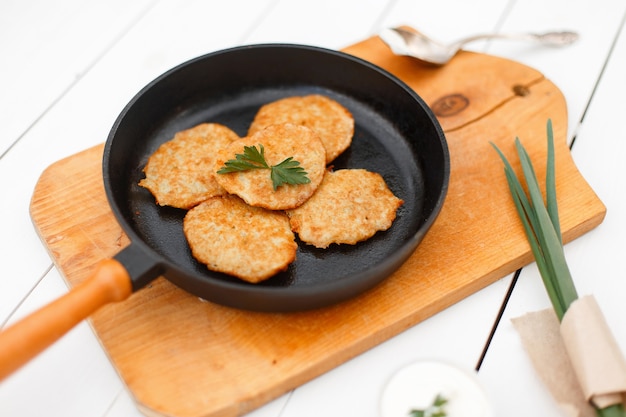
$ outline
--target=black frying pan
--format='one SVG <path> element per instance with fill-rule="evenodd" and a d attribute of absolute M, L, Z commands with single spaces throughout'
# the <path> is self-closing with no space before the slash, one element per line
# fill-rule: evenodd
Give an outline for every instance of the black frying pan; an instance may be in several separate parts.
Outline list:
<path fill-rule="evenodd" d="M 209 54 L 181 64 L 154 80 L 136 95 L 121 113 L 111 130 L 105 146 L 103 161 L 104 186 L 112 211 L 131 241 L 130 245 L 100 267 L 93 280 L 99 283 L 78 286 L 65 296 L 85 305 L 76 322 L 81 321 L 103 304 L 122 299 L 161 275 L 184 290 L 210 301 L 241 309 L 284 312 L 322 307 L 350 298 L 374 286 L 395 271 L 412 253 L 434 221 L 444 201 L 449 177 L 449 156 L 444 135 L 433 114 L 420 97 L 401 81 L 374 65 L 344 53 L 306 46 L 273 44 L 238 47 Z M 176 132 L 203 122 L 220 122 L 243 136 L 260 105 L 283 97 L 313 93 L 324 94 L 343 104 L 355 118 L 355 133 L 351 147 L 333 162 L 334 168 L 364 168 L 381 174 L 393 192 L 404 201 L 391 228 L 358 245 L 333 245 L 326 249 L 318 249 L 300 242 L 296 260 L 287 270 L 260 284 L 249 284 L 227 275 L 210 271 L 192 257 L 182 230 L 183 210 L 158 206 L 149 191 L 137 185 L 148 157 L 164 142 L 171 139 Z M 0 378 L 4 364 L 26 348 L 21 346 L 4 355 L 12 328 L 0 334 Z M 40 323 L 44 317 L 50 327 L 76 307 L 69 306 L 60 314 L 48 308 L 35 322 Z M 38 351 L 55 339 L 39 343 Z M 44 325 L 36 324 L 38 334 Z M 23 332 L 15 338 L 25 339 Z"/>

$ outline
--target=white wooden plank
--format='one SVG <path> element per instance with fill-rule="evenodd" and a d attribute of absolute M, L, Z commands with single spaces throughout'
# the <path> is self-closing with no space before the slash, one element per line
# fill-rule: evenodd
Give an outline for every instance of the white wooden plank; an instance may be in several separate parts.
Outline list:
<path fill-rule="evenodd" d="M 392 27 L 405 24 L 410 26 L 436 40 L 444 43 L 453 42 L 463 37 L 479 33 L 490 33 L 495 31 L 501 18 L 506 11 L 509 2 L 497 0 L 479 0 L 475 1 L 447 0 L 432 2 L 421 2 L 409 0 L 398 0 L 390 10 L 384 21 L 384 27 Z M 468 50 L 483 52 L 485 43 L 480 42 L 468 44 Z"/>
<path fill-rule="evenodd" d="M 271 40 L 267 36 L 275 40 L 289 40 L 329 47 L 339 47 L 354 41 L 348 37 L 336 36 L 331 29 L 316 34 L 305 31 L 301 39 L 286 38 L 292 31 L 291 25 L 282 25 L 277 29 L 276 23 L 287 17 L 300 16 L 303 10 L 276 11 L 266 19 L 261 19 L 261 25 L 253 32 L 242 39 L 231 31 L 222 38 L 208 36 L 217 33 L 217 28 L 213 27 L 214 32 L 208 32 L 206 27 L 194 23 L 195 19 L 201 22 L 202 10 L 193 8 L 183 13 L 172 3 L 164 2 L 155 7 L 138 26 L 128 33 L 127 37 L 90 72 L 28 135 L 28 140 L 17 148 L 22 159 L 25 152 L 42 146 L 44 135 L 63 131 L 62 127 L 72 113 L 78 112 L 91 95 L 97 94 L 99 98 L 97 106 L 74 128 L 65 129 L 63 151 L 74 152 L 101 141 L 117 113 L 134 92 L 155 76 L 181 61 L 209 50 L 244 42 L 253 43 Z M 422 355 L 440 351 L 442 345 L 455 348 L 443 355 L 450 358 L 463 354 L 463 346 L 472 345 L 471 353 L 463 360 L 469 366 L 473 366 L 478 357 L 507 282 L 488 289 L 492 303 L 479 302 L 481 309 L 459 305 L 463 310 L 475 311 L 474 315 L 463 315 L 474 324 L 469 326 L 456 323 L 448 333 L 458 330 L 456 326 L 477 331 L 465 333 L 464 344 L 448 344 L 444 337 L 432 344 L 426 345 Z M 368 391 L 377 391 L 389 372 L 396 367 L 380 367 L 378 371 L 379 378 L 373 378 L 374 385 L 367 387 Z M 295 400 L 289 402 L 290 406 L 307 408 L 311 406 L 307 391 L 301 396 L 298 389 L 292 398 L 304 398 L 304 403 Z M 181 33 L 179 25 L 164 26 L 164 22 L 186 21 L 185 17 L 192 20 Z M 253 413 L 272 416 L 276 402 Z M 226 26 L 238 17 L 238 7 L 232 6 L 233 20 L 226 17 L 220 20 Z M 369 23 L 358 27 L 364 35 L 359 35 L 353 39 L 360 40 L 372 27 Z M 109 85 L 105 92 L 104 87 L 109 79 L 116 80 L 116 90 L 112 92 Z M 433 327 L 426 327 L 426 331 L 418 329 L 416 338 L 421 339 Z M 324 12 L 308 20 L 315 22 L 323 21 Z M 53 149 L 45 149 L 51 152 L 50 161 L 60 157 Z M 322 377 L 313 386 L 325 385 L 326 378 Z M 128 401 L 116 402 L 112 410 L 118 410 L 118 404 L 128 405 Z M 369 368 L 369 360 L 363 363 L 357 358 L 356 363 Z M 403 349 L 404 344 L 392 345 L 390 349 Z M 203 39 L 204 47 L 197 42 L 189 41 Z M 438 320 L 433 318 L 434 327 L 438 327 Z M 329 392 L 331 396 L 339 391 L 334 389 Z M 121 67 L 119 62 L 125 62 L 128 66 Z M 127 400 L 126 395 L 115 397 Z M 333 381 L 335 373 L 328 377 Z M 351 402 L 342 402 L 346 407 Z M 381 355 L 387 355 L 384 348 Z M 309 7 L 314 11 L 318 7 Z M 153 39 L 158 32 L 158 39 Z"/>
<path fill-rule="evenodd" d="M 110 407 L 102 417 L 143 417 L 143 415 L 138 409 L 130 395 L 128 391 L 123 387 L 114 398 L 112 403 Z"/>
<path fill-rule="evenodd" d="M 89 2 L 74 0 L 64 0 L 53 2 L 34 0 L 26 3 L 15 1 L 0 1 L 0 59 L 2 66 L 0 81 L 0 112 L 3 116 L 0 126 L 0 156 L 16 140 L 61 96 L 138 17 L 142 15 L 152 0 Z"/>
<path fill-rule="evenodd" d="M 559 30 L 574 29 L 581 36 L 574 45 L 562 48 L 542 47 L 528 43 L 519 43 L 493 42 L 487 50 L 490 54 L 499 55 L 523 62 L 541 72 L 561 89 L 568 104 L 569 118 L 569 139 L 573 136 L 603 65 L 618 26 L 626 9 L 626 3 L 620 0 L 600 0 L 592 2 L 584 0 L 527 0 L 516 2 L 502 28 L 502 32 L 514 32 Z"/>
<path fill-rule="evenodd" d="M 379 0 L 343 1 L 329 0 L 320 0 L 313 2 L 306 0 L 280 0 L 271 11 L 248 36 L 244 42 L 249 43 L 292 43 L 313 45 L 333 49 L 339 49 L 372 35 L 375 24 L 387 6 L 387 2 Z"/>
<path fill-rule="evenodd" d="M 471 369 L 475 368 L 511 278 L 504 278 L 491 286 L 375 348 L 363 353 L 352 360 L 300 387 L 292 393 L 280 417 L 301 417 L 325 415 L 344 415 L 379 416 L 378 403 L 384 384 L 399 367 L 413 360 L 434 358 L 454 362 L 465 368 Z M 384 14 L 382 20 L 373 20 L 371 28 L 359 22 L 358 31 L 364 31 L 361 38 L 373 35 L 383 27 L 407 24 L 419 28 L 440 21 L 456 8 L 459 12 L 451 22 L 451 27 L 459 36 L 472 30 L 480 30 L 482 25 L 495 26 L 502 11 L 497 1 L 481 1 L 482 8 L 491 12 L 482 14 L 478 19 L 466 19 L 466 14 L 477 6 L 468 6 L 467 2 L 448 0 L 427 4 L 409 1 L 398 1 Z M 281 9 L 273 12 L 254 33 L 253 40 L 282 41 L 281 31 L 284 26 L 287 34 L 298 28 L 297 35 L 291 34 L 290 39 L 300 42 L 311 43 L 326 47 L 340 47 L 348 43 L 336 41 L 341 38 L 351 42 L 360 40 L 344 36 L 339 28 L 342 19 L 326 18 L 322 15 L 332 8 L 334 16 L 346 18 L 358 7 L 365 10 L 360 11 L 360 16 L 368 16 L 370 3 L 364 2 L 357 6 L 322 2 L 320 11 L 313 10 L 309 7 L 302 10 L 303 15 L 313 15 L 295 23 L 281 23 L 290 16 Z M 327 33 L 322 33 L 315 28 L 328 28 Z M 463 316 L 464 320 L 453 320 L 458 315 Z M 315 2 L 315 9 L 321 3 Z"/>
<path fill-rule="evenodd" d="M 123 387 L 114 398 L 112 404 L 105 414 L 101 417 L 143 417 L 143 415 L 138 409 L 131 396 L 130 392 Z M 290 396 L 290 392 L 270 402 L 247 414 L 246 417 L 277 417 L 281 415 L 281 411 L 284 407 Z M 228 383 L 226 380 L 224 383 Z"/>
<path fill-rule="evenodd" d="M 626 28 L 623 28 L 606 71 L 600 80 L 598 88 L 580 129 L 573 148 L 573 154 L 578 166 L 607 208 L 607 216 L 603 224 L 586 239 L 574 242 L 567 248 L 570 267 L 580 294 L 594 294 L 603 311 L 610 326 L 614 329 L 615 336 L 623 352 L 626 352 L 626 331 L 623 320 L 626 315 L 626 305 L 623 300 L 623 296 L 626 292 L 626 284 L 623 259 L 626 246 L 626 175 L 624 164 L 626 157 L 626 131 L 623 102 L 626 92 Z"/>
<path fill-rule="evenodd" d="M 62 415 L 66 417 L 100 417 L 108 409 L 121 387 L 121 382 L 114 371 L 88 325 L 85 321 L 78 326 L 47 350 L 0 384 L 0 415 L 7 416 L 35 417 L 47 415 Z M 66 286 L 54 268 L 37 287 L 15 315 L 16 319 L 61 295 L 66 291 Z"/>
<path fill-rule="evenodd" d="M 497 300 L 501 300 L 511 281 L 505 278 L 484 289 L 389 340 L 295 390 L 280 417 L 311 417 L 323 415 L 379 417 L 380 397 L 386 383 L 398 369 L 414 361 L 421 360 L 440 360 L 470 371 L 475 369 L 485 341 L 488 337 L 498 306 Z"/>
<path fill-rule="evenodd" d="M 206 52 L 243 43 L 282 41 L 309 43 L 332 48 L 340 48 L 381 28 L 406 22 L 442 40 L 495 28 L 511 4 L 490 0 L 470 3 L 458 0 L 425 3 L 402 0 L 393 3 L 371 0 L 362 2 L 244 1 L 219 2 L 162 0 L 92 67 L 82 65 L 93 61 L 87 51 L 74 57 L 74 39 L 58 51 L 59 62 L 78 62 L 69 73 L 81 76 L 70 91 L 48 112 L 0 162 L 0 194 L 13 203 L 0 209 L 0 229 L 12 239 L 4 239 L 0 245 L 5 273 L 0 279 L 0 321 L 19 302 L 50 264 L 46 252 L 32 230 L 27 212 L 32 188 L 40 171 L 53 161 L 102 141 L 121 108 L 137 90 L 157 75 L 181 61 Z M 250 414 L 256 416 L 356 415 L 377 416 L 376 400 L 387 377 L 405 361 L 430 357 L 453 360 L 469 367 L 474 365 L 508 283 L 508 277 L 382 345 Z M 86 324 L 70 334 L 38 360 L 0 386 L 0 415 L 140 416 L 111 369 Z M 549 74 L 577 109 L 582 109 L 581 97 L 590 95 L 590 84 L 608 47 L 607 34 L 620 21 L 615 0 L 593 10 L 582 1 L 554 2 L 516 2 L 504 29 L 529 29 L 537 20 L 532 16 L 546 13 L 546 29 L 559 22 L 589 31 L 597 45 L 591 60 L 564 85 L 559 78 L 569 76 L 590 47 L 552 51 L 491 44 L 489 51 L 522 60 Z M 534 374 L 507 319 L 529 309 L 546 307 L 549 303 L 535 271 L 527 267 L 491 351 L 480 373 L 501 415 L 556 415 L 556 408 Z M 606 182 L 607 167 L 597 165 L 603 149 L 574 148 L 584 173 L 596 172 L 595 180 L 608 188 L 598 189 L 603 199 L 611 192 L 609 212 L 624 213 L 623 201 L 611 195 L 625 188 L 622 182 Z M 596 278 L 591 260 L 610 258 L 607 269 L 600 269 L 607 281 L 617 276 L 616 259 L 611 251 L 590 252 L 581 239 L 567 246 L 568 254 L 573 250 L 582 274 Z M 17 315 L 64 292 L 60 278 L 53 272 L 39 286 Z M 593 105 L 578 138 L 614 138 L 614 134 L 625 135 L 613 125 L 597 129 L 606 108 L 595 112 Z M 606 250 L 606 242 L 617 242 L 615 248 L 625 247 L 614 233 L 604 234 L 605 226 L 624 232 L 623 220 L 616 216 L 588 236 L 601 235 L 591 245 L 596 251 Z M 620 291 L 610 292 L 612 281 L 598 294 L 613 325 L 624 313 L 614 301 Z M 73 16 L 58 14 L 68 28 L 79 27 L 75 33 L 89 33 L 81 24 L 95 26 L 92 8 Z M 27 17 L 26 2 L 4 2 L 0 7 L 0 20 L 8 8 Z M 599 93 L 597 100 L 615 104 L 620 91 Z M 615 79 L 625 72 L 623 62 L 605 84 L 622 85 Z M 51 36 L 51 45 L 68 35 L 60 25 Z M 113 20 L 103 38 L 121 29 L 120 20 Z M 22 45 L 39 45 L 23 31 Z M 59 20 L 33 19 L 34 27 Z M 581 286 L 595 289 L 598 281 L 586 280 Z M 87 23 L 70 20 L 84 15 L 93 16 Z M 568 66 L 558 64 L 566 52 Z M 67 372 L 67 364 L 83 364 Z M 615 157 L 624 156 L 623 148 L 617 148 Z M 74 68 L 91 68 L 85 75 Z M 44 95 L 48 104 L 55 94 Z M 92 44 L 103 45 L 107 43 L 91 39 Z M 61 84 L 50 82 L 51 91 Z M 64 80 L 57 70 L 55 80 Z M 74 399 L 84 394 L 88 401 Z M 47 74 L 41 67 L 36 75 Z M 617 145 L 613 139 L 606 147 Z"/>
<path fill-rule="evenodd" d="M 57 160 L 104 141 L 111 125 L 127 101 L 144 85 L 159 74 L 184 60 L 220 48 L 240 44 L 248 28 L 267 6 L 267 2 L 231 2 L 227 5 L 197 1 L 181 7 L 179 2 L 165 1 L 160 3 L 107 54 L 66 93 L 0 161 L 0 190 L 6 198 L 16 203 L 2 206 L 0 228 L 9 236 L 20 237 L 20 241 L 4 239 L 0 245 L 5 272 L 0 279 L 0 318 L 4 318 L 30 290 L 51 262 L 33 230 L 28 214 L 28 206 L 33 187 L 41 171 Z M 82 324 L 34 361 L 14 375 L 0 386 L 1 415 L 62 415 L 66 416 L 139 415 L 90 330 Z M 65 288 L 50 289 L 48 285 L 40 285 L 13 318 L 64 293 Z M 266 407 L 265 415 L 277 415 L 275 409 L 281 406 L 280 399 Z M 96 379 L 97 397 L 94 401 L 88 387 Z M 84 395 L 85 400 L 68 397 L 68 393 Z M 253 14 L 241 14 L 245 8 Z M 68 371 L 62 369 L 77 363 Z M 34 391 L 38 397 L 33 402 Z"/>
<path fill-rule="evenodd" d="M 0 112 L 3 116 L 0 125 L 0 156 L 75 82 L 143 11 L 149 4 L 147 0 L 115 1 L 95 4 L 72 0 L 57 2 L 35 1 L 26 3 L 9 1 L 0 3 L 0 54 L 3 63 L 0 80 Z M 8 236 L 19 236 L 23 239 L 18 243 L 13 239 L 1 239 L 0 252 L 7 272 L 0 281 L 0 324 L 4 321 L 19 302 L 30 290 L 50 264 L 49 258 L 33 230 L 29 215 L 30 196 L 36 180 L 47 165 L 69 153 L 64 147 L 66 126 L 79 126 L 78 120 L 87 107 L 83 106 L 81 111 L 74 111 L 74 121 L 69 116 L 56 131 L 39 130 L 39 142 L 16 147 L 13 152 L 9 152 L 0 159 L 0 191 L 8 204 L 2 204 L 0 228 Z"/>
<path fill-rule="evenodd" d="M 594 294 L 622 351 L 626 353 L 626 332 L 623 325 L 626 309 L 622 299 L 626 289 L 626 283 L 623 279 L 623 254 L 626 247 L 626 199 L 624 192 L 626 185 L 623 162 L 626 155 L 626 128 L 623 122 L 622 100 L 626 92 L 626 82 L 623 76 L 626 71 L 626 32 L 622 32 L 606 71 L 601 79 L 596 93 L 576 139 L 573 149 L 573 156 L 580 170 L 608 208 L 607 218 L 599 227 L 566 246 L 566 256 L 579 295 Z M 551 307 L 550 303 L 537 270 L 534 265 L 525 269 L 512 297 L 480 373 L 493 391 L 497 414 L 512 416 L 545 415 L 558 415 L 560 411 L 533 369 L 510 320 L 527 312 Z M 501 382 L 511 380 L 514 374 L 515 390 Z"/>
<path fill-rule="evenodd" d="M 33 229 L 29 214 L 30 197 L 37 180 L 45 168 L 56 161 L 104 141 L 117 116 L 128 101 L 146 84 L 161 73 L 185 60 L 210 51 L 239 43 L 248 26 L 252 25 L 258 14 L 262 13 L 266 4 L 262 2 L 253 3 L 259 8 L 254 11 L 246 0 L 238 0 L 218 9 L 201 1 L 187 3 L 187 7 L 180 7 L 177 1 L 165 1 L 158 4 L 108 53 L 67 92 L 0 161 L 0 196 L 13 203 L 0 205 L 0 228 L 9 236 L 21 236 L 22 240 L 0 239 L 0 251 L 7 273 L 0 277 L 0 324 L 35 284 L 50 263 L 47 253 Z M 240 14 L 245 5 L 255 13 L 247 18 L 247 24 Z M 212 16 L 211 23 L 207 23 L 208 16 Z"/>

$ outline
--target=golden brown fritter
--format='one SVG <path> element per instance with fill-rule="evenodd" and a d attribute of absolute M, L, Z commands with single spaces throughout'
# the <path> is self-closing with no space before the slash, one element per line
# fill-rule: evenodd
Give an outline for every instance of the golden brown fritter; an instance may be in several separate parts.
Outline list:
<path fill-rule="evenodd" d="M 326 150 L 326 163 L 329 163 L 350 146 L 354 132 L 354 119 L 352 115 L 346 108 L 336 101 L 326 96 L 314 95 L 288 97 L 266 104 L 259 109 L 248 131 L 248 135 L 254 134 L 266 127 L 274 124 L 291 123 L 308 127 L 317 132 Z"/>
<path fill-rule="evenodd" d="M 285 98 L 262 106 L 249 129 L 247 137 L 241 138 L 227 127 L 216 123 L 205 123 L 177 133 L 172 140 L 161 145 L 150 157 L 144 169 L 145 178 L 138 183 L 153 194 L 158 204 L 189 209 L 183 221 L 183 229 L 193 256 L 211 270 L 229 274 L 251 283 L 258 283 L 288 268 L 296 258 L 297 246 L 295 232 L 303 242 L 323 249 L 332 244 L 356 244 L 391 226 L 403 201 L 392 194 L 381 175 L 362 169 L 348 169 L 328 172 L 325 166 L 350 146 L 354 132 L 354 120 L 349 111 L 336 101 L 320 94 Z M 257 169 L 221 174 L 216 173 L 229 161 L 244 153 L 245 146 L 260 149 L 262 144 L 267 165 L 274 166 L 289 158 L 299 162 L 311 182 L 304 184 L 285 184 L 274 188 L 269 169 Z"/>
<path fill-rule="evenodd" d="M 282 211 L 272 211 L 248 205 L 236 196 L 226 195 L 211 198 L 190 210 L 184 218 L 184 232 L 194 257 L 212 270 L 230 274 L 252 283 L 258 283 L 285 269 L 295 259 L 297 247 L 294 235 L 290 228 L 288 217 Z"/>
<path fill-rule="evenodd" d="M 309 184 L 285 184 L 274 190 L 269 169 L 259 169 L 223 174 L 216 174 L 217 182 L 230 193 L 238 195 L 248 204 L 273 210 L 279 210 L 297 207 L 309 198 L 315 191 L 323 178 L 325 169 L 325 150 L 317 134 L 309 128 L 292 124 L 283 124 L 270 126 L 250 136 L 232 142 L 220 152 L 214 166 L 214 173 L 222 168 L 227 160 L 235 159 L 237 154 L 243 154 L 245 146 L 255 146 L 258 150 L 263 144 L 266 162 L 270 165 L 276 165 L 290 157 L 299 162 L 310 180 Z"/>
<path fill-rule="evenodd" d="M 302 241 L 320 248 L 327 248 L 331 243 L 344 244 L 353 244 L 370 238 L 378 231 L 388 230 L 395 218 L 397 209 L 404 203 L 390 191 L 382 177 L 378 174 L 362 169 L 345 169 L 326 173 L 320 186 L 314 195 L 306 202 L 298 208 L 287 211 L 292 229 Z"/>
<path fill-rule="evenodd" d="M 227 146 L 230 142 L 239 139 L 238 135 L 226 126 L 214 123 L 204 123 L 183 131 L 176 133 L 173 139 L 161 145 L 150 157 L 144 169 L 145 178 L 140 181 L 139 185 L 148 189 L 154 196 L 159 205 L 188 209 L 212 196 L 224 194 L 225 190 L 215 180 L 214 168 L 217 151 Z"/>

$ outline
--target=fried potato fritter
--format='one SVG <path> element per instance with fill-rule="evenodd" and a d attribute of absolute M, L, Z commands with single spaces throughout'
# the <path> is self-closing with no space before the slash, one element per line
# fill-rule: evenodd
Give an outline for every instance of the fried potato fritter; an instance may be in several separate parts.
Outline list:
<path fill-rule="evenodd" d="M 319 248 L 327 248 L 331 243 L 344 244 L 354 244 L 370 238 L 378 231 L 388 230 L 395 218 L 397 209 L 403 204 L 403 200 L 396 197 L 389 189 L 383 178 L 379 174 L 362 169 L 344 169 L 331 172 L 327 172 L 320 186 L 314 195 L 306 202 L 298 208 L 287 211 L 292 229 L 299 237 L 304 242 Z"/>
<path fill-rule="evenodd" d="M 275 210 L 280 210 L 294 208 L 306 201 L 316 190 L 323 178 L 325 169 L 325 150 L 317 134 L 309 128 L 292 124 L 271 125 L 253 135 L 232 142 L 219 152 L 213 171 L 217 172 L 228 160 L 235 159 L 236 154 L 242 154 L 245 146 L 254 146 L 258 148 L 261 143 L 264 147 L 266 162 L 270 165 L 276 165 L 290 157 L 299 162 L 301 167 L 305 170 L 310 181 L 308 184 L 285 184 L 274 190 L 269 169 L 255 169 L 246 171 L 221 174 L 216 174 L 217 182 L 230 193 L 237 195 L 250 205 Z"/>
<path fill-rule="evenodd" d="M 188 210 L 183 220 L 183 231 L 194 258 L 211 270 L 228 274 L 251 283 L 259 283 L 288 268 L 295 259 L 298 247 L 295 232 L 303 243 L 324 249 L 334 243 L 354 245 L 390 228 L 403 201 L 394 195 L 380 174 L 361 169 L 330 170 L 326 166 L 351 145 L 355 124 L 352 114 L 338 102 L 328 97 L 313 94 L 285 98 L 266 104 L 259 109 L 248 131 L 248 136 L 241 138 L 228 127 L 217 123 L 203 123 L 175 134 L 171 140 L 161 145 L 149 158 L 144 168 L 145 178 L 138 183 L 153 194 L 158 205 Z M 301 179 L 283 166 L 284 183 L 275 189 L 269 167 L 274 167 L 289 158 L 299 163 L 311 182 L 297 185 Z M 256 147 L 260 153 L 262 144 L 263 156 L 249 152 L 229 168 L 243 170 L 218 174 L 227 161 L 235 159 L 248 147 Z M 268 167 L 250 166 L 249 162 L 264 159 Z"/>
<path fill-rule="evenodd" d="M 297 245 L 286 214 L 280 211 L 272 211 L 248 205 L 236 196 L 226 195 L 211 198 L 188 211 L 184 219 L 183 228 L 193 255 L 197 260 L 207 265 L 208 269 L 233 275 L 251 283 L 258 283 L 286 269 L 296 256 Z"/>
<path fill-rule="evenodd" d="M 326 163 L 329 163 L 350 146 L 354 132 L 354 119 L 352 115 L 346 108 L 336 101 L 326 96 L 314 94 L 313 95 L 288 97 L 263 105 L 257 113 L 248 131 L 249 136 L 273 124 L 291 123 L 308 127 L 318 133 L 326 151 Z"/>
<path fill-rule="evenodd" d="M 233 141 L 239 139 L 238 135 L 227 127 L 216 123 L 203 123 L 192 128 L 176 133 L 173 139 L 161 145 L 150 157 L 144 169 L 145 178 L 140 181 L 139 185 L 150 190 L 159 205 L 188 209 L 213 196 L 225 194 L 225 190 L 217 183 L 213 169 L 218 150 L 223 148 Z"/>

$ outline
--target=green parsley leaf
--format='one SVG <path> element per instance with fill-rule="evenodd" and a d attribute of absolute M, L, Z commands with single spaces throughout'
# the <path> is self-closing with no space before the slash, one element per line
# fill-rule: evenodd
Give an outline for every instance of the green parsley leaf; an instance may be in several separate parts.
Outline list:
<path fill-rule="evenodd" d="M 265 162 L 264 149 L 263 144 L 259 144 L 260 151 L 254 146 L 244 146 L 244 154 L 236 154 L 236 158 L 225 162 L 225 164 L 221 169 L 216 172 L 219 174 L 224 174 L 234 172 L 246 171 L 253 169 L 270 169 L 269 165 Z"/>
<path fill-rule="evenodd" d="M 412 409 L 409 413 L 409 417 L 445 417 L 447 416 L 446 412 L 444 408 L 448 401 L 447 399 L 440 394 L 438 394 L 431 405 L 425 409 Z"/>
<path fill-rule="evenodd" d="M 259 143 L 259 149 L 254 146 L 244 146 L 244 154 L 236 154 L 235 158 L 225 162 L 224 166 L 217 171 L 218 174 L 222 174 L 245 171 L 255 169 L 269 169 L 274 191 L 283 184 L 293 184 L 293 185 L 310 183 L 307 172 L 301 167 L 299 162 L 290 157 L 287 158 L 278 164 L 271 166 L 265 161 L 265 151 L 263 145 Z"/>

